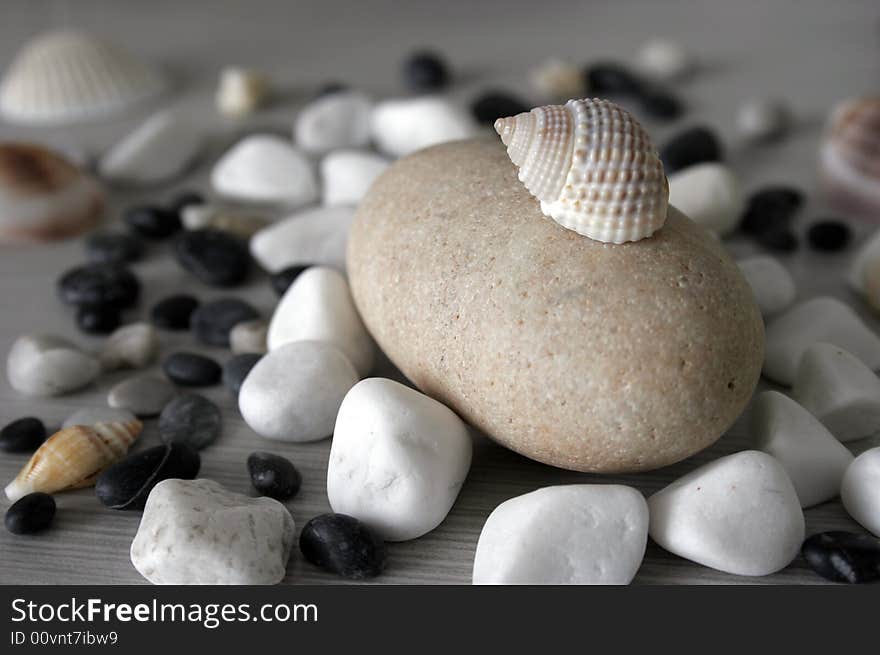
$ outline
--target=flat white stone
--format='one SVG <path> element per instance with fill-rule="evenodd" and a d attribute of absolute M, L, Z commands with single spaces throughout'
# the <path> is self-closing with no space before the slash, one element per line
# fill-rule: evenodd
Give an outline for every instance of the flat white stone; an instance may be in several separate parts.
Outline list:
<path fill-rule="evenodd" d="M 316 202 L 319 192 L 315 172 L 308 158 L 288 141 L 275 135 L 261 134 L 247 137 L 240 141 L 222 156 L 212 169 L 211 182 L 216 192 L 227 197 L 250 202 L 300 206 Z"/>
<path fill-rule="evenodd" d="M 246 377 L 239 391 L 238 401 L 243 420 L 259 435 L 269 439 L 294 442 L 308 442 L 327 438 L 332 434 L 338 411 L 345 395 L 359 380 L 357 372 L 341 351 L 331 344 L 313 341 L 296 341 L 282 346 L 261 358 Z"/>
<path fill-rule="evenodd" d="M 639 49 L 636 63 L 639 70 L 645 75 L 661 81 L 674 81 L 682 79 L 691 73 L 696 67 L 695 57 L 679 42 L 659 38 L 650 40 Z"/>
<path fill-rule="evenodd" d="M 394 381 L 381 378 L 370 378 L 360 382 L 349 391 L 340 408 L 335 427 L 328 466 L 327 489 L 329 502 L 335 512 L 351 515 L 367 524 L 389 541 L 400 541 L 414 539 L 432 530 L 442 522 L 452 507 L 470 468 L 472 452 L 471 439 L 464 422 L 447 407 L 427 396 Z"/>
<path fill-rule="evenodd" d="M 649 534 L 660 546 L 677 555 L 712 568 L 739 575 L 762 576 L 781 570 L 797 556 L 804 537 L 804 517 L 794 486 L 782 466 L 774 457 L 759 451 L 743 451 L 714 461 L 702 466 L 672 483 L 649 498 L 650 522 Z"/>
<path fill-rule="evenodd" d="M 65 339 L 51 335 L 24 335 L 17 339 L 10 350 L 7 359 L 7 375 L 10 385 L 20 393 L 32 396 L 56 396 L 77 390 L 87 385 L 97 378 L 101 370 L 98 360 L 82 351 Z"/>
<path fill-rule="evenodd" d="M 323 205 L 357 205 L 375 180 L 391 163 L 385 158 L 370 152 L 351 150 L 342 150 L 329 153 L 321 162 L 320 169 L 323 184 Z"/>
<path fill-rule="evenodd" d="M 876 536 L 880 537 L 880 447 L 867 450 L 859 455 L 848 468 L 843 479 L 841 489 L 841 497 L 844 507 L 851 517 Z"/>
<path fill-rule="evenodd" d="M 816 343 L 807 349 L 802 356 L 792 391 L 792 396 L 823 423 L 838 440 L 845 442 L 880 434 L 880 378 L 857 358 L 840 347 L 826 343 Z"/>
<path fill-rule="evenodd" d="M 426 96 L 417 98 L 388 100 L 378 103 L 372 113 L 371 121 L 373 138 L 380 150 L 392 156 L 400 157 L 429 146 L 444 142 L 469 138 L 478 134 L 478 129 L 472 117 L 461 107 L 449 100 L 439 96 Z"/>
<path fill-rule="evenodd" d="M 121 422 L 127 422 L 136 420 L 136 416 L 131 411 L 124 409 L 108 407 L 85 407 L 76 411 L 65 419 L 61 427 L 64 428 L 74 425 L 93 425 L 98 423 Z"/>
<path fill-rule="evenodd" d="M 109 335 L 102 347 L 99 357 L 102 367 L 106 371 L 128 368 L 140 369 L 153 362 L 159 353 L 159 339 L 157 330 L 150 324 L 143 322 L 136 322 L 119 328 Z"/>
<path fill-rule="evenodd" d="M 250 253 L 264 270 L 274 274 L 292 265 L 327 265 L 341 271 L 345 271 L 346 248 L 349 229 L 354 217 L 354 207 L 320 207 L 299 212 L 276 222 L 258 231 L 250 240 Z"/>
<path fill-rule="evenodd" d="M 763 374 L 774 381 L 789 386 L 793 384 L 802 355 L 813 344 L 819 342 L 829 342 L 848 351 L 858 358 L 872 370 L 880 369 L 880 338 L 870 330 L 848 305 L 834 298 L 822 296 L 799 303 L 777 317 L 767 326 Z"/>
<path fill-rule="evenodd" d="M 493 510 L 482 529 L 476 549 L 473 571 L 473 584 L 629 584 L 641 565 L 645 552 L 649 520 L 648 507 L 641 493 L 631 487 L 596 484 L 546 487 L 506 501 Z"/>
<path fill-rule="evenodd" d="M 764 391 L 754 399 L 751 412 L 751 427 L 757 448 L 775 457 L 782 465 L 793 483 L 802 507 L 807 508 L 834 498 L 839 494 L 841 481 L 845 471 L 853 459 L 852 455 L 814 416 L 792 399 L 776 391 Z"/>
<path fill-rule="evenodd" d="M 794 302 L 796 295 L 796 287 L 793 278 L 786 268 L 776 259 L 770 256 L 762 255 L 737 261 L 738 266 L 752 289 L 762 314 L 766 318 L 774 315 L 786 309 Z"/>
<path fill-rule="evenodd" d="M 669 203 L 699 224 L 723 237 L 736 229 L 742 214 L 745 200 L 740 184 L 734 173 L 724 164 L 710 162 L 691 166 L 669 176 Z"/>
<path fill-rule="evenodd" d="M 280 300 L 271 319 L 267 335 L 267 345 L 270 352 L 287 343 L 306 340 L 323 341 L 334 345 L 342 351 L 354 366 L 360 376 L 368 375 L 374 360 L 374 345 L 360 317 L 352 299 L 348 284 L 342 274 L 332 268 L 313 266 L 299 275 Z"/>
<path fill-rule="evenodd" d="M 370 139 L 370 120 L 373 104 L 371 100 L 361 93 L 354 91 L 341 91 L 326 95 L 315 100 L 304 108 L 297 117 L 294 126 L 294 140 L 300 148 L 309 152 L 320 153 L 342 148 L 356 148 L 366 146 Z"/>
<path fill-rule="evenodd" d="M 790 128 L 792 121 L 792 115 L 788 104 L 781 100 L 769 98 L 750 99 L 741 105 L 737 114 L 737 130 L 745 140 L 759 142 L 771 140 L 781 136 Z"/>
<path fill-rule="evenodd" d="M 168 479 L 157 484 L 149 494 L 138 530 L 131 545 L 131 561 L 140 574 L 153 584 L 260 585 L 275 584 L 283 580 L 294 539 L 294 522 L 289 512 L 280 502 L 264 496 L 253 498 L 229 491 L 216 482 L 205 479 L 188 480 Z"/>

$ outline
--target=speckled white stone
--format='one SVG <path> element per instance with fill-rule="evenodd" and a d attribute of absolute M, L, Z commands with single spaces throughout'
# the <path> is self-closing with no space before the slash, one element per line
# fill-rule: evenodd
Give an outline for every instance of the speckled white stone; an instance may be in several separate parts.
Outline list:
<path fill-rule="evenodd" d="M 765 255 L 760 255 L 736 261 L 738 266 L 752 289 L 754 295 L 762 314 L 766 318 L 772 316 L 787 308 L 794 302 L 796 295 L 796 287 L 793 278 L 786 268 L 776 258 Z"/>
<path fill-rule="evenodd" d="M 401 157 L 426 147 L 444 142 L 470 138 L 477 134 L 478 128 L 472 117 L 461 107 L 450 100 L 439 96 L 424 96 L 415 98 L 386 100 L 376 105 L 371 115 L 372 136 L 380 150 L 392 156 Z"/>
<path fill-rule="evenodd" d="M 432 530 L 442 522 L 450 510 L 469 471 L 472 454 L 472 442 L 466 426 L 456 414 L 437 401 L 397 382 L 381 378 L 370 378 L 360 382 L 349 391 L 340 408 L 335 427 L 328 467 L 327 482 L 328 499 L 334 511 L 356 517 L 377 531 L 388 541 L 401 541 L 414 539 Z"/>
<path fill-rule="evenodd" d="M 338 411 L 345 395 L 359 380 L 357 372 L 340 350 L 328 343 L 312 341 L 296 341 L 282 346 L 265 355 L 250 371 L 239 391 L 238 401 L 243 420 L 258 434 L 269 439 L 294 442 L 308 442 L 327 438 L 332 434 Z"/>
<path fill-rule="evenodd" d="M 848 468 L 844 476 L 841 487 L 841 497 L 844 507 L 851 517 L 876 536 L 880 537 L 880 447 L 867 450 L 859 455 Z"/>
<path fill-rule="evenodd" d="M 595 484 L 546 487 L 506 501 L 493 510 L 483 527 L 477 545 L 473 570 L 473 584 L 629 584 L 641 565 L 645 551 L 649 520 L 648 507 L 641 493 L 631 487 Z"/>
<path fill-rule="evenodd" d="M 342 150 L 329 153 L 321 162 L 320 171 L 323 182 L 323 205 L 356 205 L 365 194 L 374 181 L 388 166 L 390 162 L 385 158 L 373 153 L 354 150 Z"/>
<path fill-rule="evenodd" d="M 106 423 L 121 422 L 125 423 L 136 420 L 136 416 L 130 411 L 125 409 L 108 407 L 85 407 L 75 411 L 65 419 L 61 427 L 64 428 L 74 425 L 93 425 L 99 423 Z"/>
<path fill-rule="evenodd" d="M 370 138 L 370 119 L 373 103 L 364 95 L 355 91 L 340 91 L 320 97 L 302 109 L 296 119 L 294 126 L 294 139 L 299 147 L 309 152 L 318 153 L 343 148 L 355 148 L 367 145 Z"/>
<path fill-rule="evenodd" d="M 721 236 L 725 236 L 732 232 L 738 224 L 744 208 L 744 196 L 739 182 L 732 170 L 723 164 L 711 162 L 690 166 L 669 176 L 669 203 L 681 211 L 695 222 Z"/>
<path fill-rule="evenodd" d="M 803 513 L 794 486 L 782 466 L 774 457 L 759 451 L 743 451 L 711 462 L 691 472 L 656 493 L 648 499 L 650 514 L 650 536 L 662 547 L 677 555 L 712 568 L 739 575 L 762 576 L 781 570 L 795 558 L 803 541 L 805 528 Z"/>
<path fill-rule="evenodd" d="M 83 352 L 71 343 L 60 337 L 49 335 L 23 335 L 16 340 L 9 352 L 7 360 L 7 375 L 10 385 L 20 393 L 31 396 L 58 396 L 82 388 L 96 379 L 102 369 L 97 359 Z"/>
<path fill-rule="evenodd" d="M 205 479 L 187 480 L 169 479 L 159 483 L 150 492 L 139 527 L 131 546 L 131 561 L 138 572 L 153 584 L 227 584 L 256 585 L 275 584 L 283 580 L 294 539 L 294 522 L 289 512 L 280 502 L 264 496 L 253 498 L 229 491 L 216 482 Z"/>
<path fill-rule="evenodd" d="M 231 330 L 229 335 L 230 349 L 234 354 L 251 353 L 261 354 L 267 352 L 266 338 L 268 327 L 268 322 L 261 318 L 259 318 L 235 324 Z"/>
<path fill-rule="evenodd" d="M 153 362 L 159 353 L 159 339 L 157 330 L 150 324 L 143 322 L 138 322 L 120 327 L 110 334 L 103 344 L 99 357 L 102 367 L 106 371 L 128 368 L 138 369 L 143 368 Z"/>

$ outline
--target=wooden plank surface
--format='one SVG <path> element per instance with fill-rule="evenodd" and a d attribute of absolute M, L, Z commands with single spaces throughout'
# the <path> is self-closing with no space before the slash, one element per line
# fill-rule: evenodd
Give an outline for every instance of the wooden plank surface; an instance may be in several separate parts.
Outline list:
<path fill-rule="evenodd" d="M 582 62 L 595 58 L 630 58 L 638 45 L 655 34 L 681 39 L 699 54 L 704 70 L 678 88 L 690 109 L 685 119 L 671 126 L 645 122 L 660 143 L 677 128 L 703 121 L 716 126 L 728 142 L 729 159 L 750 189 L 769 182 L 796 183 L 811 194 L 800 224 L 829 213 L 816 189 L 815 154 L 825 112 L 837 99 L 876 89 L 880 75 L 880 22 L 873 2 L 649 2 L 602 3 L 542 2 L 471 3 L 307 2 L 115 3 L 109 0 L 47 3 L 17 0 L 5 3 L 0 28 L 0 66 L 6 66 L 15 50 L 27 37 L 46 27 L 69 24 L 102 31 L 163 64 L 173 75 L 178 89 L 161 104 L 175 104 L 201 118 L 212 139 L 212 150 L 197 170 L 174 186 L 148 191 L 113 191 L 106 223 L 116 222 L 120 208 L 138 200 L 168 198 L 176 186 L 206 187 L 210 160 L 241 131 L 258 127 L 288 130 L 297 106 L 314 86 L 334 78 L 354 83 L 380 96 L 395 93 L 398 58 L 412 47 L 428 44 L 448 53 L 461 76 L 455 94 L 466 100 L 488 85 L 526 91 L 527 69 L 547 56 L 565 56 Z M 678 465 L 647 474 L 605 477 L 567 472 L 534 463 L 475 435 L 474 465 L 455 507 L 441 527 L 417 541 L 391 545 L 388 571 L 376 583 L 468 583 L 476 541 L 487 514 L 503 500 L 551 484 L 606 481 L 630 484 L 648 494 L 707 460 L 748 447 L 750 440 L 743 418 L 714 447 Z M 59 511 L 52 531 L 37 537 L 15 537 L 0 529 L 0 583 L 142 583 L 127 553 L 140 515 L 103 509 L 88 490 L 57 495 Z M 17 335 L 28 332 L 58 333 L 94 350 L 100 341 L 76 333 L 71 312 L 56 299 L 54 284 L 58 274 L 82 259 L 82 244 L 78 241 L 39 247 L 0 247 L 0 352 L 4 357 Z M 224 435 L 204 453 L 202 473 L 236 491 L 250 492 L 244 459 L 255 449 L 268 449 L 290 457 L 303 472 L 303 490 L 289 505 L 298 527 L 317 513 L 328 511 L 324 482 L 330 442 L 292 446 L 258 438 L 245 426 L 227 392 L 219 387 L 204 392 L 223 408 Z M 227 64 L 246 64 L 267 70 L 286 89 L 279 101 L 247 124 L 226 123 L 215 117 L 211 96 L 218 69 Z M 745 98 L 770 94 L 789 99 L 798 113 L 797 133 L 781 145 L 757 150 L 737 143 L 734 130 L 736 107 Z M 650 544 L 636 583 L 821 583 L 799 560 L 777 575 L 754 579 L 731 576 L 687 562 Z M 126 374 L 105 375 L 92 388 L 56 399 L 27 399 L 0 380 L 0 424 L 24 415 L 38 415 L 53 427 L 78 408 L 105 405 L 107 390 Z M 798 280 L 800 299 L 826 293 L 848 300 L 877 329 L 880 325 L 842 283 L 849 255 L 819 256 L 802 251 L 782 259 Z M 147 108 L 122 119 L 65 129 L 25 129 L 0 123 L 0 139 L 29 139 L 99 153 L 146 115 Z M 228 294 L 196 283 L 170 260 L 166 244 L 157 244 L 135 268 L 144 283 L 144 301 L 127 319 L 142 318 L 156 299 L 185 288 L 204 300 Z M 836 500 L 806 511 L 808 533 L 830 529 L 859 529 Z M 268 316 L 275 300 L 264 277 L 256 275 L 248 286 L 238 291 Z M 303 562 L 295 550 L 285 583 L 338 583 Z M 0 480 L 11 479 L 27 458 L 21 454 L 0 456 Z M 189 336 L 163 332 L 163 352 L 192 345 Z M 158 443 L 155 421 L 149 421 L 140 448 Z M 732 239 L 730 249 L 738 256 L 755 252 L 752 244 Z M 230 354 L 218 349 L 194 348 L 223 360 Z M 860 241 L 873 228 L 854 223 Z M 394 375 L 385 364 L 377 373 Z"/>

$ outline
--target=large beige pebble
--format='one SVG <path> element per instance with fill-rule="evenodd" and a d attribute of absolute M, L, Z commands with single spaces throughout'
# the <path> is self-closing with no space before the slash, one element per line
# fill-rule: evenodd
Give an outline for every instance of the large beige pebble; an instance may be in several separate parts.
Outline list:
<path fill-rule="evenodd" d="M 418 387 L 503 444 L 531 458 L 565 468 L 601 472 L 647 470 L 676 462 L 713 443 L 741 413 L 757 382 L 763 356 L 763 328 L 759 310 L 745 280 L 714 237 L 672 208 L 665 227 L 652 238 L 622 245 L 605 245 L 564 229 L 542 215 L 537 201 L 521 185 L 500 141 L 474 140 L 436 146 L 394 163 L 372 187 L 360 205 L 349 239 L 348 268 L 353 296 L 368 329 L 391 359 Z"/>

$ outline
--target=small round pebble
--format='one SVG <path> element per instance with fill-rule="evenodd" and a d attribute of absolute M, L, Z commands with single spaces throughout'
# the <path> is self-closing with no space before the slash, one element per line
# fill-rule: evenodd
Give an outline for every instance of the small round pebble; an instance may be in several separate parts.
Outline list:
<path fill-rule="evenodd" d="M 113 408 L 129 410 L 142 419 L 158 415 L 174 395 L 175 391 L 173 386 L 168 381 L 153 375 L 139 375 L 124 380 L 115 385 L 108 393 L 108 405 Z"/>
<path fill-rule="evenodd" d="M 804 541 L 801 552 L 810 567 L 819 575 L 831 581 L 854 584 L 875 582 L 880 579 L 880 539 L 867 535 L 841 531 L 831 531 L 812 535 Z"/>
<path fill-rule="evenodd" d="M 251 260 L 245 242 L 226 232 L 212 229 L 200 229 L 202 230 L 185 231 L 176 238 L 174 244 L 174 252 L 177 260 L 182 267 L 197 277 L 200 281 L 211 286 L 226 287 L 234 286 L 244 281 L 249 271 Z"/>
<path fill-rule="evenodd" d="M 286 291 L 302 272 L 306 270 L 309 266 L 295 265 L 286 268 L 270 276 L 270 282 L 273 289 L 278 296 L 283 296 Z"/>
<path fill-rule="evenodd" d="M 741 136 L 746 140 L 758 143 L 763 142 L 769 142 L 780 138 L 787 132 L 792 122 L 791 112 L 787 104 L 783 100 L 762 98 L 747 101 L 739 109 L 737 115 L 737 128 Z"/>
<path fill-rule="evenodd" d="M 0 430 L 0 451 L 11 453 L 26 453 L 33 452 L 45 441 L 47 434 L 45 426 L 40 419 L 33 417 L 24 417 L 11 421 Z"/>
<path fill-rule="evenodd" d="M 109 263 L 105 264 L 89 264 L 76 267 L 65 272 L 58 281 L 59 296 L 64 303 L 75 306 L 114 306 L 118 308 L 130 307 L 136 303 L 140 293 L 140 284 L 136 276 L 123 265 Z"/>
<path fill-rule="evenodd" d="M 262 495 L 282 501 L 292 498 L 300 489 L 302 480 L 301 475 L 292 462 L 281 456 L 266 452 L 259 451 L 250 454 L 247 460 L 247 468 L 254 488 Z"/>
<path fill-rule="evenodd" d="M 182 386 L 212 386 L 220 381 L 222 370 L 219 364 L 211 358 L 198 354 L 186 352 L 177 352 L 167 357 L 163 363 L 163 370 L 171 381 Z"/>
<path fill-rule="evenodd" d="M 341 82 L 332 81 L 325 83 L 319 87 L 315 94 L 314 99 L 317 99 L 322 97 L 349 90 L 350 89 L 349 85 Z"/>
<path fill-rule="evenodd" d="M 224 386 L 230 391 L 233 396 L 237 398 L 241 387 L 245 379 L 250 371 L 262 357 L 264 355 L 253 353 L 243 353 L 235 356 L 226 361 L 223 366 L 222 379 Z"/>
<path fill-rule="evenodd" d="M 491 125 L 499 118 L 512 116 L 529 111 L 530 107 L 518 97 L 505 91 L 487 91 L 476 98 L 471 105 L 471 110 L 474 117 L 479 123 Z"/>
<path fill-rule="evenodd" d="M 133 206 L 123 213 L 123 220 L 131 230 L 137 234 L 146 238 L 157 240 L 168 238 L 182 228 L 179 212 L 174 209 L 151 205 Z"/>
<path fill-rule="evenodd" d="M 219 435 L 221 428 L 221 415 L 218 406 L 200 394 L 188 393 L 175 397 L 165 406 L 160 415 L 158 423 L 160 438 L 167 444 L 184 444 L 195 450 L 201 450 L 215 441 Z"/>
<path fill-rule="evenodd" d="M 263 319 L 254 319 L 236 324 L 230 332 L 229 338 L 231 351 L 235 354 L 250 353 L 265 353 L 267 349 L 266 339 L 268 327 L 268 322 Z"/>
<path fill-rule="evenodd" d="M 325 570 L 350 579 L 360 579 L 377 576 L 385 569 L 386 553 L 384 541 L 364 524 L 349 515 L 328 513 L 312 518 L 302 529 L 299 543 L 301 552 L 306 560 Z"/>
<path fill-rule="evenodd" d="M 143 255 L 143 245 L 139 239 L 129 234 L 121 233 L 98 232 L 88 236 L 84 243 L 86 258 L 92 263 L 114 263 L 123 264 L 137 261 Z"/>
<path fill-rule="evenodd" d="M 750 196 L 747 203 L 747 208 L 739 227 L 745 234 L 756 235 L 766 231 L 787 227 L 796 211 L 801 207 L 804 201 L 804 193 L 795 188 L 787 186 L 773 186 L 760 189 Z"/>
<path fill-rule="evenodd" d="M 706 126 L 696 126 L 682 131 L 670 140 L 659 152 L 667 175 L 696 164 L 706 162 L 721 161 L 723 157 L 721 142 L 715 132 Z"/>
<path fill-rule="evenodd" d="M 76 315 L 76 323 L 78 328 L 85 333 L 90 334 L 108 334 L 120 326 L 122 321 L 121 315 L 119 309 L 113 305 L 100 305 L 96 306 L 82 306 L 78 308 Z"/>
<path fill-rule="evenodd" d="M 430 92 L 437 91 L 447 86 L 450 77 L 447 65 L 443 59 L 436 53 L 424 51 L 414 53 L 407 58 L 403 65 L 403 77 L 406 87 L 415 92 Z"/>
<path fill-rule="evenodd" d="M 187 207 L 193 205 L 201 205 L 206 202 L 205 198 L 200 192 L 193 190 L 183 190 L 176 194 L 169 204 L 169 209 L 179 214 Z"/>
<path fill-rule="evenodd" d="M 849 226 L 841 221 L 833 220 L 823 220 L 813 224 L 808 228 L 807 235 L 808 241 L 812 248 L 818 251 L 829 252 L 835 252 L 846 248 L 850 242 L 852 234 Z"/>
<path fill-rule="evenodd" d="M 588 67 L 585 71 L 585 76 L 590 96 L 609 94 L 629 95 L 641 93 L 642 83 L 638 76 L 623 64 L 612 62 L 599 62 Z"/>
<path fill-rule="evenodd" d="M 192 315 L 199 305 L 199 301 L 190 295 L 180 294 L 167 297 L 159 301 L 151 310 L 151 321 L 157 327 L 169 330 L 189 330 Z"/>
<path fill-rule="evenodd" d="M 24 496 L 10 506 L 5 515 L 5 525 L 7 530 L 13 534 L 22 535 L 35 533 L 49 527 L 54 517 L 56 509 L 56 503 L 51 495 L 40 492 L 35 492 Z"/>
<path fill-rule="evenodd" d="M 259 313 L 249 304 L 237 298 L 222 298 L 202 304 L 193 312 L 190 323 L 190 328 L 198 341 L 207 345 L 228 347 L 230 332 L 235 325 L 247 321 L 259 318 Z"/>
<path fill-rule="evenodd" d="M 684 107 L 681 101 L 673 94 L 665 90 L 652 88 L 644 91 L 639 95 L 639 99 L 643 112 L 651 117 L 662 120 L 673 120 L 678 118 L 684 113 Z"/>

